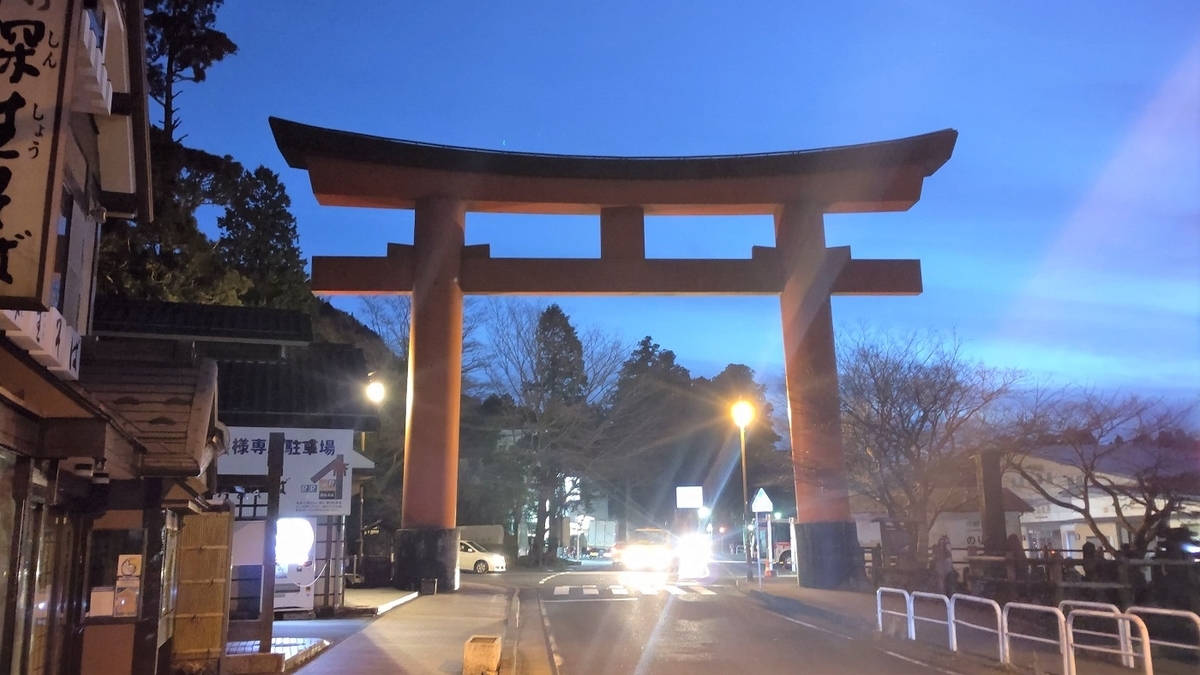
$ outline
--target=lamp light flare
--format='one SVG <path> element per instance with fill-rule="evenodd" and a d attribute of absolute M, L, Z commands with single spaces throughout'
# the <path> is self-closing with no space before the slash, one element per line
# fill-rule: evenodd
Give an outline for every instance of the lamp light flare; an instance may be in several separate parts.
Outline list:
<path fill-rule="evenodd" d="M 749 401 L 743 400 L 739 400 L 732 405 L 731 412 L 735 425 L 744 430 L 755 418 L 755 408 Z"/>
<path fill-rule="evenodd" d="M 366 396 L 371 402 L 377 404 L 382 402 L 385 396 L 385 388 L 382 382 L 376 381 L 371 381 L 366 388 Z"/>

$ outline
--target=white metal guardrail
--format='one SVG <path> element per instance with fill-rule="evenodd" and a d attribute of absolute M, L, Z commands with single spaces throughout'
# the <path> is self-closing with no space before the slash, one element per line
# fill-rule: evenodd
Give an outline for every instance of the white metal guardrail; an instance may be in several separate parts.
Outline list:
<path fill-rule="evenodd" d="M 922 621 L 947 626 L 951 651 L 957 651 L 952 625 L 954 620 L 949 599 L 945 595 L 919 591 L 913 591 L 910 595 L 910 620 L 913 626 L 913 634 L 911 639 L 915 639 L 915 622 Z M 945 620 L 935 618 L 918 616 L 915 611 L 915 602 L 919 599 L 924 599 L 940 601 L 944 607 L 946 615 Z"/>
<path fill-rule="evenodd" d="M 1078 628 L 1074 630 L 1074 634 L 1083 634 L 1110 639 L 1116 639 L 1119 646 L 1122 651 L 1122 665 L 1128 668 L 1135 668 L 1129 633 L 1129 622 L 1117 621 L 1116 627 L 1118 632 L 1115 634 Z M 1076 600 L 1063 600 L 1057 607 L 1069 616 L 1072 609 L 1083 609 L 1107 612 L 1114 615 L 1121 615 L 1121 611 L 1115 604 Z"/>
<path fill-rule="evenodd" d="M 884 614 L 905 618 L 908 640 L 916 640 L 915 622 L 922 621 L 948 626 L 948 647 L 955 652 L 959 651 L 958 626 L 966 626 L 997 635 L 1000 663 L 1011 664 L 1013 638 L 1057 646 L 1062 660 L 1062 675 L 1076 675 L 1075 650 L 1084 650 L 1120 656 L 1123 666 L 1135 669 L 1140 658 L 1142 673 L 1153 675 L 1152 646 L 1189 650 L 1200 654 L 1200 615 L 1188 611 L 1131 605 L 1124 613 L 1110 603 L 1065 601 L 1057 607 L 1023 603 L 1008 603 L 1002 607 L 995 600 L 964 594 L 945 595 L 881 586 L 876 593 L 878 629 L 883 632 Z M 1197 639 L 1195 644 L 1151 638 L 1143 616 L 1156 616 L 1180 619 L 1195 627 Z M 1014 631 L 1008 618 L 1013 610 L 1053 616 L 1057 627 L 1057 639 Z M 961 619 L 959 604 L 973 604 L 990 606 L 996 618 L 996 629 Z M 921 599 L 939 601 L 946 607 L 946 619 L 916 616 L 915 601 Z M 1116 623 L 1116 633 L 1075 628 L 1076 620 L 1081 617 L 1091 617 Z M 1076 635 L 1097 636 L 1116 640 L 1118 646 L 1076 643 Z M 883 608 L 884 595 L 894 595 L 904 598 L 904 612 Z"/>
<path fill-rule="evenodd" d="M 1008 663 L 1008 659 L 1002 630 L 1003 624 L 1001 607 L 995 600 L 963 594 L 955 594 L 950 598 L 949 613 L 950 624 L 949 629 L 950 650 L 958 652 L 957 625 L 963 625 L 979 630 L 996 634 L 998 642 L 998 658 L 1001 663 Z M 960 618 L 957 608 L 959 602 L 979 604 L 993 608 L 996 624 L 994 629 L 982 625 L 971 623 Z"/>
<path fill-rule="evenodd" d="M 1002 615 L 1001 630 L 1004 642 L 1004 653 L 1010 657 L 1012 652 L 1011 641 L 1012 637 L 1058 646 L 1062 660 L 1063 668 L 1063 675 L 1074 675 L 1072 652 L 1069 647 L 1066 617 L 1059 608 L 1026 603 L 1007 603 L 1003 608 Z M 1053 640 L 1036 635 L 1017 633 L 1012 630 L 1009 623 L 1009 611 L 1013 609 L 1031 612 L 1049 614 L 1055 618 L 1057 624 L 1058 640 Z"/>
<path fill-rule="evenodd" d="M 1147 628 L 1143 620 L 1135 614 L 1114 614 L 1106 610 L 1084 609 L 1076 609 L 1071 611 L 1066 624 L 1066 641 L 1069 669 L 1064 671 L 1070 675 L 1075 674 L 1075 651 L 1081 649 L 1104 653 L 1121 655 L 1123 664 L 1127 656 L 1131 662 L 1134 657 L 1141 658 L 1143 675 L 1153 675 L 1153 668 L 1150 650 L 1150 642 Z M 1127 635 L 1129 626 L 1136 628 L 1139 635 L 1140 648 L 1136 651 L 1123 643 L 1116 649 L 1099 645 L 1075 644 L 1073 637 L 1077 631 L 1074 627 L 1075 619 L 1085 616 L 1111 620 L 1127 626 L 1125 633 Z"/>
<path fill-rule="evenodd" d="M 913 605 L 912 598 L 908 591 L 903 589 L 887 587 L 879 587 L 876 592 L 877 604 L 877 624 L 879 632 L 883 632 L 883 618 L 884 614 L 904 617 L 906 620 L 907 634 L 908 640 L 915 640 L 915 623 L 913 619 Z M 905 599 L 905 612 L 901 613 L 893 610 L 884 610 L 882 599 L 884 594 L 899 595 Z"/>
<path fill-rule="evenodd" d="M 1144 615 L 1172 617 L 1186 620 L 1195 626 L 1197 634 L 1197 644 L 1176 643 L 1171 641 L 1150 639 L 1150 644 L 1160 646 L 1194 651 L 1200 654 L 1200 616 L 1195 613 L 1182 610 L 1167 609 L 1139 606 L 1131 606 L 1126 610 L 1126 614 L 1135 615 Z"/>

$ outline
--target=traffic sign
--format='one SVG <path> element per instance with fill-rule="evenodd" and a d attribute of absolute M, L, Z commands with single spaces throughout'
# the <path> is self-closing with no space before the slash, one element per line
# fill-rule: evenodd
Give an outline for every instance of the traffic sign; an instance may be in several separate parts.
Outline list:
<path fill-rule="evenodd" d="M 751 504 L 751 510 L 756 513 L 773 512 L 773 504 L 762 487 L 756 493 Z"/>

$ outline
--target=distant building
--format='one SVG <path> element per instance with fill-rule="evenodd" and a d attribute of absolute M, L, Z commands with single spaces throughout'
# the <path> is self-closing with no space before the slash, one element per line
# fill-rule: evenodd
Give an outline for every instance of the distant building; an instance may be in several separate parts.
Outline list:
<path fill-rule="evenodd" d="M 1010 469 L 1004 476 L 1004 486 L 1033 506 L 1033 511 L 1023 518 L 1021 535 L 1028 550 L 1036 551 L 1046 547 L 1062 551 L 1078 551 L 1088 540 L 1098 544 L 1099 540 L 1092 528 L 1078 511 L 1057 505 L 1048 500 L 1025 477 Z M 1063 486 L 1081 482 L 1082 473 L 1073 451 L 1068 446 L 1046 446 L 1032 453 L 1025 463 L 1026 470 L 1044 486 L 1058 485 Z M 1110 496 L 1096 491 L 1091 496 L 1089 513 L 1103 534 L 1117 547 L 1131 541 L 1131 534 L 1120 522 Z M 1103 480 L 1119 485 L 1129 480 L 1140 467 L 1135 444 L 1131 443 L 1118 455 L 1100 462 L 1097 474 Z M 1200 532 L 1200 494 L 1171 518 L 1171 527 L 1185 526 Z M 1179 453 L 1182 462 L 1170 467 L 1162 467 L 1162 472 L 1196 476 L 1196 492 L 1200 493 L 1200 454 Z M 1135 527 L 1141 524 L 1141 507 L 1121 499 L 1121 509 Z M 1056 498 L 1083 507 L 1082 499 L 1063 490 L 1049 488 Z"/>
<path fill-rule="evenodd" d="M 982 554 L 982 520 L 977 488 L 972 486 L 940 488 L 934 490 L 932 502 L 936 504 L 944 504 L 943 510 L 933 523 L 929 535 L 930 545 L 934 544 L 943 536 L 949 537 L 957 561 L 963 559 L 971 548 L 978 548 Z M 883 531 L 889 521 L 889 514 L 883 505 L 872 499 L 860 494 L 851 494 L 852 515 L 856 524 L 860 545 L 864 547 L 878 547 L 883 541 Z M 1012 491 L 1006 489 L 1003 495 L 1006 526 L 1006 531 L 1011 534 L 1020 532 L 1023 517 L 1035 509 Z M 893 549 L 890 554 L 898 554 Z"/>

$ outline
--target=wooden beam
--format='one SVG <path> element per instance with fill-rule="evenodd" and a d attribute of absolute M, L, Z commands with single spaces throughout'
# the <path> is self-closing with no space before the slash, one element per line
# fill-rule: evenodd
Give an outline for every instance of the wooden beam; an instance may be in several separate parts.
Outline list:
<path fill-rule="evenodd" d="M 464 294 L 489 295 L 511 294 L 516 295 L 770 295 L 782 292 L 783 278 L 778 248 L 754 246 L 752 259 L 643 259 L 616 257 L 593 259 L 491 258 L 488 244 L 463 246 L 460 285 Z M 410 246 L 390 243 L 387 257 L 313 257 L 313 289 L 315 293 L 334 295 L 363 295 L 411 293 L 415 260 Z M 833 295 L 914 295 L 922 293 L 920 260 L 852 260 L 847 249 L 833 254 L 843 265 L 830 290 Z M 811 260 L 813 274 L 824 261 L 824 253 Z M 633 254 L 631 250 L 617 248 L 624 254 Z"/>
<path fill-rule="evenodd" d="M 779 293 L 782 288 L 778 263 L 767 256 L 761 259 L 713 260 L 688 260 L 666 259 L 644 260 L 556 259 L 463 259 L 459 285 L 465 294 L 490 295 L 494 294 L 533 295 L 559 294 L 568 295 L 716 295 L 733 294 L 770 295 Z"/>
<path fill-rule="evenodd" d="M 602 207 L 600 217 L 601 241 L 601 258 L 616 260 L 644 260 L 645 256 L 644 210 L 640 206 Z"/>
<path fill-rule="evenodd" d="M 389 244 L 387 257 L 353 256 L 315 256 L 312 260 L 312 289 L 314 293 L 333 295 L 361 295 L 411 293 L 413 286 L 415 259 L 411 245 Z"/>
<path fill-rule="evenodd" d="M 849 260 L 834 284 L 831 293 L 835 295 L 920 295 L 923 291 L 923 286 L 920 260 L 907 259 L 895 260 Z"/>
<path fill-rule="evenodd" d="M 93 418 L 48 418 L 42 420 L 39 425 L 40 446 L 39 457 L 49 459 L 63 459 L 69 457 L 104 457 L 108 437 L 107 430 L 109 426 L 105 420 Z"/>

